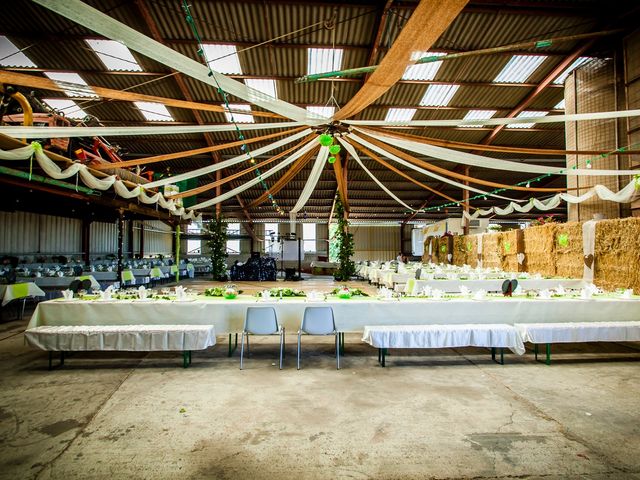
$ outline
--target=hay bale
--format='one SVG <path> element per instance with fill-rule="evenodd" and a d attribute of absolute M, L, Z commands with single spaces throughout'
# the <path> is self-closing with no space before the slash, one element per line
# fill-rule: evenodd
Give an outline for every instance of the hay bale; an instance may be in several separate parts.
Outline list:
<path fill-rule="evenodd" d="M 512 272 L 517 272 L 518 270 L 517 254 L 518 250 L 518 235 L 521 230 L 510 230 L 501 233 L 501 254 L 502 252 L 501 266 L 502 270 Z"/>
<path fill-rule="evenodd" d="M 466 249 L 466 236 L 461 235 L 457 235 L 453 237 L 453 264 L 460 266 L 466 263 L 466 258 L 467 254 Z"/>
<path fill-rule="evenodd" d="M 483 238 L 482 254 L 483 258 L 483 267 L 488 268 L 502 268 L 502 234 L 500 231 L 499 233 L 485 234 Z"/>
<path fill-rule="evenodd" d="M 594 255 L 595 260 L 594 283 L 601 288 L 608 290 L 614 290 L 618 288 L 633 288 L 635 293 L 640 293 L 640 272 L 637 268 L 640 264 L 640 218 L 631 217 L 623 219 L 604 220 L 597 223 L 596 228 L 595 250 Z"/>
<path fill-rule="evenodd" d="M 556 241 L 556 225 L 552 223 L 549 224 L 527 228 L 523 231 L 524 239 L 524 249 L 526 265 L 526 271 L 533 273 L 538 273 L 548 276 L 556 276 L 555 254 L 554 256 Z"/>
<path fill-rule="evenodd" d="M 465 246 L 466 256 L 465 263 L 469 265 L 474 268 L 477 267 L 478 261 L 478 251 L 477 253 L 478 235 L 476 234 L 474 235 L 467 235 L 464 242 Z"/>
<path fill-rule="evenodd" d="M 582 222 L 570 222 L 556 225 L 555 240 L 556 275 L 569 278 L 582 278 L 583 274 L 583 247 Z"/>

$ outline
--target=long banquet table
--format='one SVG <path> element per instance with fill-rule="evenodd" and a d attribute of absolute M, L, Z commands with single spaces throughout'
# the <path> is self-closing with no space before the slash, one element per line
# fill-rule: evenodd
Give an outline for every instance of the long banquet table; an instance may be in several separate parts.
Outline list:
<path fill-rule="evenodd" d="M 585 300 L 576 298 L 553 298 L 548 300 L 522 297 L 489 297 L 483 300 L 475 300 L 468 298 L 455 298 L 438 300 L 422 298 L 404 298 L 400 300 L 381 300 L 370 298 L 333 299 L 319 302 L 308 302 L 299 298 L 257 302 L 254 297 L 240 296 L 233 300 L 198 296 L 194 301 L 181 302 L 167 300 L 65 301 L 61 299 L 39 303 L 27 328 L 46 325 L 118 325 L 141 324 L 214 324 L 217 334 L 239 332 L 242 328 L 247 307 L 270 306 L 276 309 L 279 322 L 291 333 L 296 332 L 300 325 L 304 308 L 308 306 L 329 306 L 333 307 L 337 329 L 346 332 L 362 332 L 365 325 L 446 324 L 478 323 L 482 324 L 509 323 L 591 322 L 598 321 L 640 321 L 640 296 L 629 299 L 602 297 Z"/>
<path fill-rule="evenodd" d="M 422 290 L 426 287 L 454 293 L 460 292 L 460 286 L 466 286 L 469 290 L 476 291 L 482 289 L 488 292 L 500 292 L 505 279 L 465 280 L 416 280 L 416 287 L 418 291 Z M 588 282 L 578 279 L 570 279 L 554 278 L 552 279 L 518 279 L 518 285 L 524 290 L 530 290 L 553 289 L 561 286 L 566 289 L 580 289 L 585 287 Z"/>

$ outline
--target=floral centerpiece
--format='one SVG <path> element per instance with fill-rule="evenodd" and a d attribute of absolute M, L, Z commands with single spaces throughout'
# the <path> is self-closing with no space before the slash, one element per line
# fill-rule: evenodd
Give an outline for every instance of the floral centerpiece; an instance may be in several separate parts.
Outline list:
<path fill-rule="evenodd" d="M 225 289 L 224 294 L 224 298 L 229 299 L 234 299 L 238 296 L 238 292 L 233 286 L 229 286 Z"/>
<path fill-rule="evenodd" d="M 268 290 L 270 297 L 305 297 L 306 293 L 302 290 L 289 288 L 272 288 Z M 262 292 L 258 292 L 255 296 L 262 297 Z"/>
<path fill-rule="evenodd" d="M 359 289 L 355 288 L 356 289 L 350 289 L 345 285 L 340 287 L 336 288 L 330 292 L 333 295 L 341 296 L 341 292 L 345 295 L 348 291 L 348 297 L 340 297 L 343 298 L 349 298 L 352 296 L 369 296 L 368 294 Z"/>
<path fill-rule="evenodd" d="M 337 289 L 337 296 L 340 298 L 346 299 L 351 298 L 352 294 L 351 290 L 347 287 L 343 286 Z"/>
<path fill-rule="evenodd" d="M 224 297 L 230 299 L 236 298 L 240 294 L 242 293 L 242 290 L 238 290 L 234 285 L 228 285 L 224 286 L 216 287 L 209 288 L 204 291 L 204 296 L 220 297 Z"/>

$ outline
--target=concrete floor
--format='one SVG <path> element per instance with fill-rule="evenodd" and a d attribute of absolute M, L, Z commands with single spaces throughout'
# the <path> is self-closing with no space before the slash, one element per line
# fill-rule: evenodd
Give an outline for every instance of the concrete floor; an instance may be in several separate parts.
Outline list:
<path fill-rule="evenodd" d="M 244 371 L 240 371 L 238 353 L 228 359 L 224 337 L 215 348 L 193 355 L 193 366 L 181 369 L 181 354 L 76 354 L 68 359 L 64 368 L 48 372 L 45 353 L 25 347 L 22 332 L 27 321 L 5 320 L 0 326 L 0 479 L 176 478 L 255 479 L 361 478 L 382 479 L 429 478 L 640 479 L 640 344 L 579 344 L 554 347 L 554 365 L 535 363 L 531 354 L 521 357 L 508 355 L 504 366 L 492 363 L 487 350 L 470 348 L 432 351 L 393 351 L 385 370 L 377 365 L 375 350 L 361 343 L 358 335 L 347 335 L 347 353 L 340 371 L 336 371 L 331 339 L 310 339 L 304 344 L 303 370 L 295 370 L 295 339 L 290 334 L 284 371 L 276 368 L 277 339 L 255 339 Z"/>

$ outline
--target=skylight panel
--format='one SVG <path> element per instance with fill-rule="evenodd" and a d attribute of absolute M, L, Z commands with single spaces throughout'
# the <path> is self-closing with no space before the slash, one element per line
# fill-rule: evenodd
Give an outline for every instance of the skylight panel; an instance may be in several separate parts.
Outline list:
<path fill-rule="evenodd" d="M 66 117 L 74 119 L 82 119 L 87 116 L 86 112 L 81 109 L 74 101 L 66 99 L 43 99 L 44 102 L 54 110 L 62 112 Z"/>
<path fill-rule="evenodd" d="M 277 98 L 277 93 L 276 84 L 275 80 L 271 79 L 246 79 L 245 83 L 247 87 L 257 90 L 263 93 L 272 97 Z"/>
<path fill-rule="evenodd" d="M 129 49 L 121 43 L 113 40 L 86 39 L 85 41 L 94 52 L 109 71 L 142 71 L 142 68 L 135 59 Z"/>
<path fill-rule="evenodd" d="M 459 85 L 434 85 L 436 84 L 428 86 L 424 95 L 420 102 L 420 106 L 447 106 L 459 88 Z"/>
<path fill-rule="evenodd" d="M 228 122 L 245 123 L 255 123 L 254 117 L 251 113 L 251 109 L 250 105 L 244 104 L 229 104 L 229 108 L 231 109 L 232 113 L 228 111 L 225 105 L 222 106 L 226 109 L 224 113 L 226 118 Z M 236 113 L 238 111 L 244 111 L 249 112 L 248 114 Z"/>
<path fill-rule="evenodd" d="M 38 67 L 5 36 L 0 36 L 0 66 L 13 67 Z"/>
<path fill-rule="evenodd" d="M 240 64 L 237 53 L 236 45 L 208 44 L 204 44 L 203 48 L 210 66 L 213 70 L 225 74 L 243 74 Z"/>
<path fill-rule="evenodd" d="M 309 112 L 316 115 L 327 118 L 332 118 L 335 112 L 335 106 L 307 106 L 306 109 Z"/>
<path fill-rule="evenodd" d="M 499 74 L 495 77 L 494 82 L 503 83 L 525 83 L 533 73 L 547 58 L 546 56 L 538 55 L 514 55 L 508 62 Z"/>
<path fill-rule="evenodd" d="M 387 122 L 400 122 L 411 121 L 416 113 L 416 109 L 404 108 L 390 108 L 387 113 L 385 120 Z"/>
<path fill-rule="evenodd" d="M 558 77 L 553 81 L 553 84 L 557 84 L 559 85 L 563 84 L 570 73 L 577 68 L 591 60 L 591 57 L 579 57 Z"/>
<path fill-rule="evenodd" d="M 492 117 L 497 112 L 494 110 L 470 110 L 464 118 L 463 120 L 477 120 L 488 119 Z M 484 125 L 472 124 L 460 124 L 459 127 L 469 127 L 478 128 Z"/>
<path fill-rule="evenodd" d="M 554 106 L 554 109 L 563 110 L 565 110 L 565 99 L 563 98 L 559 103 Z"/>
<path fill-rule="evenodd" d="M 442 61 L 435 61 L 437 62 L 432 62 L 408 66 L 402 77 L 403 80 L 433 80 L 435 77 L 442 64 Z M 417 60 L 424 57 L 435 56 L 442 56 L 446 53 L 438 52 L 426 52 L 418 51 L 412 53 L 411 60 Z"/>
<path fill-rule="evenodd" d="M 523 111 L 518 114 L 516 118 L 537 117 L 544 116 L 548 115 L 549 111 Z M 506 125 L 507 128 L 532 128 L 536 123 L 517 123 L 513 124 Z"/>
<path fill-rule="evenodd" d="M 341 70 L 343 57 L 343 49 L 315 48 L 308 48 L 308 56 L 307 73 L 308 75 L 335 71 Z"/>
<path fill-rule="evenodd" d="M 44 72 L 45 75 L 56 83 L 64 92 L 67 96 L 74 97 L 98 97 L 83 79 L 77 73 L 65 72 Z"/>
<path fill-rule="evenodd" d="M 172 116 L 166 107 L 162 104 L 151 102 L 134 102 L 134 104 L 140 111 L 147 121 L 172 121 L 174 120 Z"/>

